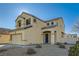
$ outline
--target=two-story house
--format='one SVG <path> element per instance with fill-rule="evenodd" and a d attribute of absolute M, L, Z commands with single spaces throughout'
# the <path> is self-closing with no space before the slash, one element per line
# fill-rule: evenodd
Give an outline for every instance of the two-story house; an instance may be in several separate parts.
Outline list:
<path fill-rule="evenodd" d="M 28 13 L 24 12 L 22 12 L 22 14 L 18 16 L 15 22 L 16 22 L 16 29 L 10 31 L 11 39 L 10 39 L 12 44 L 19 44 L 23 45 L 36 44 L 53 44 L 57 42 L 60 42 L 60 39 L 64 37 L 64 30 L 65 26 L 64 28 L 64 22 L 62 17 L 60 17 L 53 19 L 45 21 L 40 19 L 37 17 Z"/>

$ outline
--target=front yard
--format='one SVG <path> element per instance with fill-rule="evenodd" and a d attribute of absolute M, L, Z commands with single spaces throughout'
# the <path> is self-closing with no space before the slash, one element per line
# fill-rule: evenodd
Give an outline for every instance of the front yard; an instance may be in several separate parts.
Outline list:
<path fill-rule="evenodd" d="M 34 54 L 31 55 L 33 56 L 67 56 L 68 54 L 68 50 L 70 46 L 73 46 L 71 45 L 64 45 L 66 46 L 65 50 L 64 48 L 59 48 L 58 45 L 51 45 L 45 44 L 47 45 L 42 45 L 42 48 L 36 48 L 35 45 L 26 46 L 14 45 L 6 45 L 2 47 L 1 45 L 0 50 L 0 56 L 27 56 L 27 50 L 28 48 L 32 48 L 37 52 Z"/>

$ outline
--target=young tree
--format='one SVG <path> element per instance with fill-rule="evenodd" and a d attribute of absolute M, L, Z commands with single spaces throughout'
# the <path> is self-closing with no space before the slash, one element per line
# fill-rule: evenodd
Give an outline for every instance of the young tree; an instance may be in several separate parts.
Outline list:
<path fill-rule="evenodd" d="M 79 33 L 79 20 L 76 22 L 75 23 L 73 27 L 72 31 L 75 32 Z"/>

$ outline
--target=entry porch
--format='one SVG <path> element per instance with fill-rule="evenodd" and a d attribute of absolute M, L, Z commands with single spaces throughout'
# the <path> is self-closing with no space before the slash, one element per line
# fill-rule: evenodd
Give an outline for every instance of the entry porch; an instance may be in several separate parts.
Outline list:
<path fill-rule="evenodd" d="M 46 44 L 55 44 L 57 41 L 57 31 L 56 30 L 48 29 L 44 29 L 43 31 L 42 29 L 43 39 L 43 43 Z"/>

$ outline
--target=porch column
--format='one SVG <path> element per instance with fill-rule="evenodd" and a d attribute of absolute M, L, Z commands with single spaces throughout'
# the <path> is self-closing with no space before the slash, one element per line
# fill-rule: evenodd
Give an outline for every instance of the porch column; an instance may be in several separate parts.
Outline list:
<path fill-rule="evenodd" d="M 51 44 L 52 44 L 56 43 L 54 41 L 54 31 L 51 31 Z"/>

